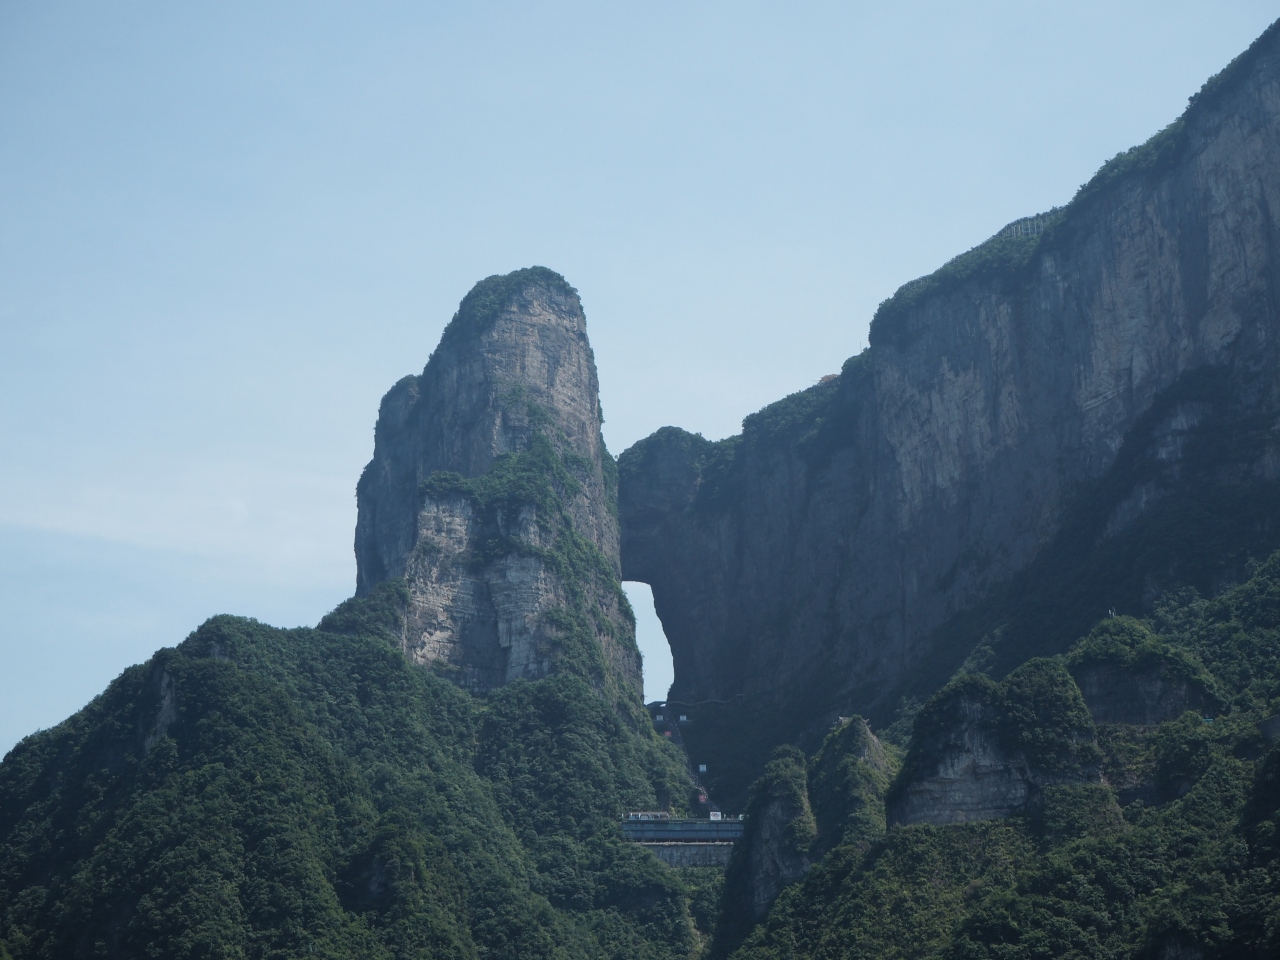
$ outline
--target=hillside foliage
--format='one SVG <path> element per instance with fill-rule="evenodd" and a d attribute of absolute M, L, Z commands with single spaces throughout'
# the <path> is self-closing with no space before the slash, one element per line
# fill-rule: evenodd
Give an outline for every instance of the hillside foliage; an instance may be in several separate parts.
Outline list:
<path fill-rule="evenodd" d="M 1064 746 L 1085 744 L 1083 705 L 1067 667 L 1099 656 L 1137 669 L 1157 657 L 1214 689 L 1220 706 L 1213 718 L 1190 712 L 1152 727 L 1098 726 L 1101 781 L 1048 785 L 1023 817 L 977 823 L 879 828 L 870 841 L 861 816 L 862 841 L 840 842 L 803 880 L 780 895 L 768 917 L 733 955 L 736 960 L 915 958 L 1005 960 L 1041 958 L 1273 957 L 1280 948 L 1280 748 L 1263 730 L 1280 733 L 1264 722 L 1280 711 L 1280 554 L 1251 569 L 1249 580 L 1208 601 L 1188 590 L 1165 597 L 1149 620 L 1105 619 L 1062 658 L 1033 660 L 998 683 L 982 675 L 963 675 L 920 709 L 903 777 L 949 729 L 945 714 L 960 692 L 992 704 L 1002 741 L 1061 765 Z M 838 834 L 842 817 L 824 824 L 822 804 L 815 804 L 819 833 Z M 1140 787 L 1125 805 L 1120 804 L 1121 784 Z"/>
<path fill-rule="evenodd" d="M 577 676 L 514 683 L 486 702 L 407 662 L 387 634 L 404 589 L 395 583 L 335 611 L 319 629 L 280 630 L 238 617 L 214 617 L 181 644 L 128 671 L 74 718 L 20 742 L 0 766 L 0 940 L 16 960 L 103 956 L 238 957 L 686 957 L 696 942 L 688 892 L 680 876 L 622 840 L 615 821 L 629 808 L 654 806 L 681 789 L 682 760 L 649 730 L 632 728 Z"/>

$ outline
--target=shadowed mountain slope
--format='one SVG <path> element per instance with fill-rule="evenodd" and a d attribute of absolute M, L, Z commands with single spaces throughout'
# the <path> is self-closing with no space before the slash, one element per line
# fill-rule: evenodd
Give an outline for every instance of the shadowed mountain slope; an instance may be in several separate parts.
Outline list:
<path fill-rule="evenodd" d="M 1069 205 L 1002 234 L 894 294 L 873 318 L 870 349 L 846 362 L 839 377 L 786 398 L 744 419 L 742 435 L 715 443 L 671 427 L 637 443 L 619 458 L 623 576 L 649 583 L 674 656 L 673 697 L 691 716 L 685 739 L 723 805 L 738 808 L 772 745 L 798 740 L 812 747 L 837 714 L 859 713 L 886 724 L 906 697 L 926 696 L 972 654 L 1006 671 L 1032 655 L 1059 652 L 1109 609 L 1141 614 L 1164 589 L 1188 583 L 1210 592 L 1239 573 L 1246 555 L 1263 556 L 1280 543 L 1276 512 L 1280 458 L 1280 30 L 1274 26 L 1195 98 L 1182 118 L 1144 145 L 1110 161 Z"/>

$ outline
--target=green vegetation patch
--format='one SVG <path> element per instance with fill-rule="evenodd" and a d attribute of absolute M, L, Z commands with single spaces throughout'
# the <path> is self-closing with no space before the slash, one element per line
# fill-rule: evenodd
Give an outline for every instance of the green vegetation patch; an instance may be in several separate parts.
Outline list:
<path fill-rule="evenodd" d="M 179 646 L 127 671 L 85 709 L 57 727 L 23 740 L 0 765 L 0 937 L 15 960 L 104 955 L 195 957 L 509 958 L 686 957 L 695 942 L 687 892 L 679 876 L 639 849 L 623 845 L 616 821 L 628 803 L 655 803 L 659 792 L 677 793 L 681 760 L 648 729 L 638 733 L 574 677 L 519 684 L 490 703 L 406 662 L 390 635 L 404 588 L 387 584 L 370 597 L 345 603 L 324 621 L 333 630 L 278 630 L 245 618 L 215 617 Z M 518 750 L 537 759 L 540 781 L 512 759 Z"/>
<path fill-rule="evenodd" d="M 1060 773 L 1101 765 L 1102 781 L 1048 783 L 1029 814 L 995 823 L 890 828 L 886 835 L 838 844 L 818 862 L 803 882 L 787 889 L 734 955 L 737 960 L 910 957 L 949 960 L 1036 958 L 1250 957 L 1275 955 L 1280 945 L 1280 747 L 1260 733 L 1260 725 L 1280 712 L 1275 686 L 1280 677 L 1280 555 L 1251 566 L 1249 579 L 1208 601 L 1188 590 L 1162 599 L 1150 621 L 1116 617 L 1098 622 L 1064 659 L 1031 659 L 999 683 L 983 675 L 962 675 L 919 711 L 905 769 L 931 762 L 959 724 L 979 722 L 1008 749 L 1018 749 Z M 1222 711 L 1209 719 L 1194 711 L 1148 728 L 1111 723 L 1097 728 L 1100 758 L 1088 738 L 1089 722 L 1067 668 L 1090 661 L 1128 666 L 1173 663 L 1217 690 Z M 810 766 L 809 788 L 821 836 L 828 833 L 814 769 L 832 766 L 823 747 Z M 845 823 L 867 825 L 865 811 L 850 808 Z M 855 750 L 866 749 L 856 731 L 846 735 Z"/>
<path fill-rule="evenodd" d="M 803 913 L 806 896 L 823 903 L 836 882 L 885 835 L 885 798 L 898 762 L 896 749 L 879 743 L 859 716 L 838 722 L 808 764 L 797 747 L 778 747 L 761 778 L 752 785 L 748 806 L 746 835 L 736 846 L 725 880 L 722 910 L 711 956 L 726 956 L 745 942 L 759 942 L 762 935 L 752 905 L 762 863 L 785 863 L 792 867 L 788 882 L 801 879 L 804 870 L 795 869 L 826 855 L 821 866 L 800 885 L 782 893 L 770 916 L 773 931 L 786 923 L 799 922 L 797 911 Z M 775 919 L 780 912 L 789 919 L 780 925 Z M 761 843 L 770 847 L 756 854 Z M 794 946 L 794 933 L 787 938 Z"/>
<path fill-rule="evenodd" d="M 1213 683 L 1212 678 L 1198 661 L 1185 650 L 1162 641 L 1144 621 L 1124 615 L 1104 619 L 1070 649 L 1066 658 L 1067 668 L 1077 668 L 1085 665 L 1106 664 L 1136 671 L 1156 667 L 1177 678 L 1202 684 L 1208 689 Z"/>
<path fill-rule="evenodd" d="M 855 716 L 842 722 L 827 736 L 809 764 L 808 791 L 817 826 L 816 851 L 824 852 L 840 845 L 866 845 L 884 835 L 886 827 L 884 799 L 900 764 L 899 750 L 877 740 L 861 717 Z"/>
<path fill-rule="evenodd" d="M 991 890 L 1007 890 L 1013 885 L 1018 865 L 1035 851 L 1025 833 L 1010 823 L 984 823 L 951 827 L 916 826 L 896 830 L 868 850 L 839 846 L 816 867 L 807 880 L 782 893 L 769 917 L 734 955 L 735 960 L 842 960 L 849 957 L 901 960 L 940 956 L 964 920 L 970 905 Z"/>

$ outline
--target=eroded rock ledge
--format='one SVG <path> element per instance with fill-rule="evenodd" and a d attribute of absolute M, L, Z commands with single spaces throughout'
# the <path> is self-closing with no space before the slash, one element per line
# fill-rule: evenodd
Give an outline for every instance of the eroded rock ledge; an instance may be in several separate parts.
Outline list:
<path fill-rule="evenodd" d="M 956 680 L 927 704 L 916 719 L 911 749 L 886 802 L 889 824 L 945 824 L 1002 818 L 1032 811 L 1046 787 L 1075 783 L 1099 783 L 1101 754 L 1095 740 L 1094 726 L 1081 693 L 1062 663 L 1050 660 L 1032 660 L 998 684 L 984 675 L 967 675 Z"/>

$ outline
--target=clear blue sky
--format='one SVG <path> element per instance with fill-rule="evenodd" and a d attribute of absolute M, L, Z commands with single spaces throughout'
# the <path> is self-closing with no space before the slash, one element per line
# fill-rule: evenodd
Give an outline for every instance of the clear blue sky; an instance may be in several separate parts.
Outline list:
<path fill-rule="evenodd" d="M 1111 155 L 1146 138 L 1179 114 L 1190 94 L 1252 41 L 1278 12 L 1259 0 L 898 3 L 213 3 L 0 1 L 0 750 L 75 711 L 123 669 L 224 610 L 283 625 L 310 624 L 353 590 L 354 482 L 370 453 L 377 400 L 399 376 L 420 370 L 460 298 L 480 277 L 538 263 L 560 270 L 581 291 L 601 376 L 606 438 L 615 453 L 665 423 L 720 437 L 735 432 L 743 415 L 830 372 L 862 345 L 876 303 L 1017 217 L 1062 204 Z M 662 638 L 638 591 L 650 698 L 664 694 Z"/>

